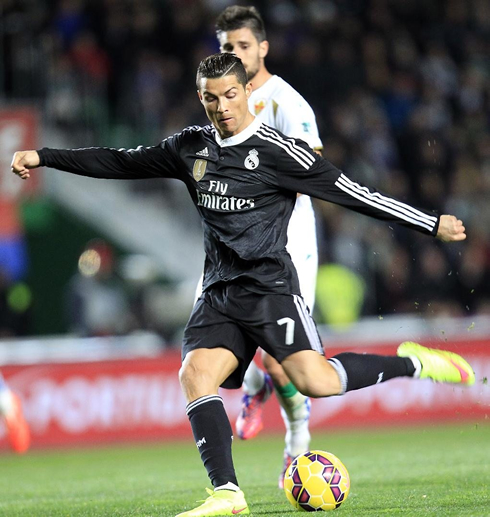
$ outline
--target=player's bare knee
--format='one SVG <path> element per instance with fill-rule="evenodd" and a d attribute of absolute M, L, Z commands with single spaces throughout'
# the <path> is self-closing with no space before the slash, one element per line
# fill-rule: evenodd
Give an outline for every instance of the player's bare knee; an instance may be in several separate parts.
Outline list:
<path fill-rule="evenodd" d="M 179 380 L 181 387 L 184 392 L 185 393 L 187 389 L 192 378 L 189 371 L 190 369 L 187 364 L 183 364 L 179 370 Z"/>
<path fill-rule="evenodd" d="M 191 399 L 202 391 L 203 392 L 209 391 L 210 378 L 209 373 L 202 369 L 199 365 L 194 362 L 184 362 L 179 371 L 179 380 L 183 391 L 189 399 Z"/>
<path fill-rule="evenodd" d="M 342 390 L 342 386 L 341 381 L 336 371 L 330 363 L 326 360 L 324 356 L 312 351 L 302 351 L 287 357 L 282 363 L 284 370 L 298 390 L 303 394 L 312 398 L 318 398 L 341 394 Z"/>

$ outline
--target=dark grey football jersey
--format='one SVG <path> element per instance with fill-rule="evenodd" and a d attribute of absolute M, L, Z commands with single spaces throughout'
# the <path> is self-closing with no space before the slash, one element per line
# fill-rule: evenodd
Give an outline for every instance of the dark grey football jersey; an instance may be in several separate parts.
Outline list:
<path fill-rule="evenodd" d="M 254 292 L 300 293 L 296 272 L 286 249 L 288 224 L 298 192 L 341 205 L 376 218 L 398 223 L 428 234 L 436 235 L 439 219 L 437 215 L 413 207 L 352 180 L 326 160 L 313 152 L 304 141 L 288 137 L 255 119 L 253 123 L 238 135 L 222 140 L 213 126 L 192 126 L 162 141 L 159 145 L 128 150 L 123 149 L 95 148 L 68 150 L 42 149 L 39 153 L 42 165 L 96 178 L 129 179 L 162 177 L 179 179 L 185 183 L 203 222 L 206 256 L 204 274 L 204 289 L 219 281 L 237 281 Z"/>

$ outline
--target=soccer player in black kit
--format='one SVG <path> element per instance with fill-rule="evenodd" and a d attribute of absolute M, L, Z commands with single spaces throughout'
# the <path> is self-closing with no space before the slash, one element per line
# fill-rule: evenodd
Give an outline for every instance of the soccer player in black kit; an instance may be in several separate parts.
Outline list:
<path fill-rule="evenodd" d="M 180 382 L 188 402 L 186 410 L 202 460 L 214 487 L 201 506 L 178 515 L 189 517 L 250 514 L 250 510 L 236 478 L 232 457 L 232 430 L 217 388 L 238 388 L 259 344 L 280 363 L 297 388 L 310 398 L 337 395 L 403 376 L 470 385 L 476 381 L 471 365 L 456 354 L 427 348 L 412 342 L 401 343 L 396 356 L 342 353 L 326 360 L 314 322 L 301 297 L 296 273 L 286 249 L 287 224 L 298 192 L 341 205 L 376 218 L 398 223 L 447 242 L 464 240 L 466 236 L 462 222 L 452 215 L 438 215 L 416 208 L 357 183 L 314 152 L 303 141 L 290 138 L 258 121 L 248 110 L 247 99 L 251 91 L 243 65 L 235 55 L 224 53 L 208 57 L 199 64 L 197 75 L 198 96 L 212 124 L 204 127 L 192 126 L 162 141 L 159 145 L 128 150 L 102 148 L 26 151 L 15 152 L 11 170 L 25 180 L 31 168 L 46 166 L 93 178 L 130 179 L 158 177 L 179 179 L 185 183 L 203 221 L 206 254 L 202 295 L 195 304 L 184 334 Z"/>

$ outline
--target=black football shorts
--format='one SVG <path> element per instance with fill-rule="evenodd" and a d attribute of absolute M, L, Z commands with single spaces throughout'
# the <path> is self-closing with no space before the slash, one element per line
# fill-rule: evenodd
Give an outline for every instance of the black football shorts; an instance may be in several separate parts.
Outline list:
<path fill-rule="evenodd" d="M 233 352 L 240 362 L 236 371 L 223 383 L 222 388 L 237 388 L 241 386 L 246 371 L 255 354 L 257 347 L 260 347 L 280 362 L 293 353 L 304 350 L 315 350 L 322 354 L 323 350 L 316 326 L 301 296 L 278 294 L 260 294 L 249 291 L 236 284 L 218 284 L 205 291 L 197 301 L 186 327 L 183 340 L 182 359 L 193 349 L 223 347 Z"/>

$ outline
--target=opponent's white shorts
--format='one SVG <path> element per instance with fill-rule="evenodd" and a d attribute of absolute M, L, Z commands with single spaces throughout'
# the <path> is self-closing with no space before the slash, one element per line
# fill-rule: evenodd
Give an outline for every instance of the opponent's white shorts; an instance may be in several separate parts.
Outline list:
<path fill-rule="evenodd" d="M 315 301 L 315 294 L 318 265 L 318 254 L 315 217 L 310 196 L 302 195 L 297 198 L 293 212 L 288 227 L 288 240 L 287 249 L 291 257 L 298 274 L 301 292 L 306 304 L 312 313 Z"/>

